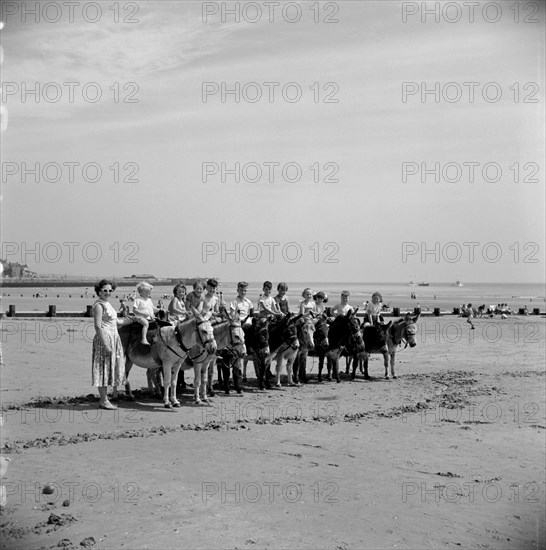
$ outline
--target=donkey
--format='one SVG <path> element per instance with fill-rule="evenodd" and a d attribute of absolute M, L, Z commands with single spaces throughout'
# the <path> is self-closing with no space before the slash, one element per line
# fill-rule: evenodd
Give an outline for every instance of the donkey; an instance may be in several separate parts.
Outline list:
<path fill-rule="evenodd" d="M 406 342 L 404 349 L 409 345 L 411 349 L 417 345 L 415 340 L 416 328 L 416 323 L 420 315 L 419 313 L 413 317 L 409 312 L 404 317 L 397 320 L 390 327 L 387 332 L 387 355 L 385 358 L 385 378 L 388 379 L 388 357 L 390 357 L 391 376 L 394 379 L 398 378 L 395 374 L 395 364 L 397 347 L 402 345 L 402 342 Z M 369 380 L 367 358 L 364 362 L 364 377 Z M 372 349 L 371 353 L 377 353 L 378 351 Z"/>
<path fill-rule="evenodd" d="M 300 346 L 300 342 L 298 336 L 298 324 L 301 320 L 301 315 L 294 317 L 290 313 L 280 320 L 271 322 L 269 326 L 269 341 L 270 353 L 268 358 L 267 373 L 269 377 L 271 361 L 275 360 L 276 364 L 276 387 L 281 387 L 280 379 L 283 360 L 286 360 L 286 367 L 289 385 L 294 385 L 292 382 L 292 367 Z"/>
<path fill-rule="evenodd" d="M 300 345 L 294 364 L 293 382 L 297 385 L 301 382 L 306 383 L 308 382 L 306 369 L 307 365 L 307 359 L 309 352 L 314 349 L 314 340 L 313 336 L 315 331 L 315 322 L 312 313 L 306 315 L 297 323 L 298 331 L 298 337 Z"/>
<path fill-rule="evenodd" d="M 269 320 L 265 317 L 261 318 L 253 318 L 252 323 L 244 325 L 243 329 L 245 337 L 245 343 L 247 350 L 247 358 L 253 361 L 258 381 L 259 388 L 263 390 L 265 385 L 268 390 L 271 387 L 265 371 L 269 368 L 268 363 L 268 358 L 270 353 L 269 342 L 269 329 L 268 331 Z"/>
<path fill-rule="evenodd" d="M 339 359 L 342 352 L 345 348 L 358 356 L 365 352 L 365 348 L 359 322 L 356 316 L 358 308 L 354 311 L 350 311 L 347 315 L 341 315 L 335 318 L 331 324 L 328 333 L 329 347 L 326 353 L 327 365 L 329 376 L 332 371 L 337 383 L 340 383 L 339 370 Z"/>
<path fill-rule="evenodd" d="M 183 361 L 188 355 L 190 349 L 195 350 L 197 354 L 193 359 L 208 353 L 215 353 L 216 346 L 210 321 L 205 320 L 195 311 L 195 318 L 181 322 L 176 326 L 166 326 L 158 328 L 158 338 L 150 347 L 140 343 L 140 325 L 136 325 L 138 330 L 132 329 L 133 325 L 126 325 L 119 328 L 119 332 L 126 358 L 125 366 L 126 386 L 125 384 L 126 393 L 130 399 L 134 399 L 128 378 L 133 364 L 143 368 L 152 369 L 162 368 L 164 381 L 163 399 L 165 408 L 179 407 L 181 403 L 177 400 L 176 391 L 176 385 L 179 371 Z M 195 374 L 197 380 L 198 373 L 196 369 Z"/>
<path fill-rule="evenodd" d="M 314 350 L 311 351 L 310 355 L 319 357 L 318 370 L 318 382 L 322 383 L 322 371 L 324 367 L 324 361 L 326 353 L 329 348 L 329 326 L 327 318 L 325 315 L 320 315 L 316 320 L 314 336 Z M 327 380 L 331 381 L 331 370 L 328 375 Z"/>
<path fill-rule="evenodd" d="M 228 319 L 213 326 L 214 337 L 217 344 L 217 351 L 221 352 L 225 350 L 229 351 L 233 353 L 234 358 L 241 358 L 245 356 L 247 352 L 244 333 L 238 315 L 231 316 L 227 313 Z M 207 402 L 207 390 L 210 396 L 214 395 L 212 388 L 212 371 L 209 376 L 209 368 L 214 366 L 216 358 L 216 354 L 212 355 L 208 355 L 200 364 L 201 377 L 195 387 L 195 403 L 200 405 L 202 401 Z"/>
<path fill-rule="evenodd" d="M 388 367 L 388 351 L 387 338 L 388 332 L 392 324 L 392 320 L 387 324 L 382 324 L 378 323 L 373 325 L 366 325 L 362 327 L 362 331 L 365 349 L 364 354 L 353 353 L 352 361 L 353 365 L 351 376 L 352 380 L 356 378 L 356 368 L 363 362 L 364 372 L 364 378 L 369 380 L 368 371 L 368 362 L 370 353 L 382 353 L 384 358 L 384 363 L 386 371 L 386 378 L 388 379 L 387 369 Z"/>

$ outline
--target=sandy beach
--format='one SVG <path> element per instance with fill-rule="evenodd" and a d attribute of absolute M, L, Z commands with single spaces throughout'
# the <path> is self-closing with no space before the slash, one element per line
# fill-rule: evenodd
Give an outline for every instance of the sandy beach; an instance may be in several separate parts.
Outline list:
<path fill-rule="evenodd" d="M 182 409 L 164 410 L 160 400 L 138 391 L 136 403 L 120 398 L 118 411 L 98 410 L 96 391 L 89 386 L 90 345 L 83 336 L 87 320 L 71 320 L 74 325 L 56 343 L 51 328 L 30 333 L 32 319 L 16 336 L 3 333 L 2 398 L 3 413 L 2 454 L 10 460 L 4 483 L 8 500 L 0 521 L 4 548 L 158 548 L 542 548 L 546 543 L 544 446 L 546 425 L 544 375 L 546 321 L 541 317 L 475 321 L 477 329 L 471 332 L 462 318 L 421 318 L 416 348 L 398 352 L 397 380 L 384 380 L 381 357 L 373 356 L 370 365 L 373 381 L 358 379 L 317 384 L 317 360 L 308 359 L 311 382 L 301 388 L 282 388 L 260 393 L 251 378 L 243 396 L 217 394 L 205 408 L 192 405 L 191 389 L 182 395 Z M 145 387 L 145 370 L 135 368 L 131 375 L 133 387 Z M 53 493 L 42 494 L 48 484 Z"/>

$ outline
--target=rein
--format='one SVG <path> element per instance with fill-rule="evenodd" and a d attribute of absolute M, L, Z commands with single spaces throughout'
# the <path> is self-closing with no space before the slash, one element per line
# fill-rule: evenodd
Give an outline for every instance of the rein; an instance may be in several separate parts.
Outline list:
<path fill-rule="evenodd" d="M 394 345 L 401 347 L 403 342 L 405 344 L 403 348 L 404 351 L 408 346 L 408 341 L 409 340 L 405 339 L 401 334 L 398 343 L 395 338 L 395 327 L 399 326 L 400 325 L 404 325 L 403 329 L 400 334 L 404 333 L 407 328 L 407 323 L 403 320 L 399 325 L 395 324 L 393 324 L 389 330 L 389 333 L 391 330 L 393 334 L 391 336 Z"/>
<path fill-rule="evenodd" d="M 194 357 L 190 356 L 189 352 L 191 348 L 187 348 L 184 344 L 182 340 L 182 335 L 177 325 L 174 332 L 178 343 L 180 347 L 186 354 L 186 356 L 182 356 L 171 347 L 164 339 L 160 327 L 158 331 L 160 338 L 164 345 L 173 353 L 180 358 L 183 359 L 189 358 L 191 361 L 196 362 L 195 359 L 199 357 L 205 353 L 207 353 L 204 348 L 199 354 Z M 198 330 L 197 329 L 197 333 L 201 344 L 203 347 L 205 344 Z M 201 324 L 206 321 L 202 321 L 200 322 L 196 322 L 196 329 Z"/>
<path fill-rule="evenodd" d="M 225 349 L 231 353 L 234 357 L 233 363 L 228 367 L 232 368 L 237 360 L 237 354 L 234 349 L 237 344 L 234 341 L 232 329 L 237 328 L 240 326 L 235 324 L 231 323 L 229 324 L 229 328 L 230 342 L 231 346 L 227 346 Z"/>

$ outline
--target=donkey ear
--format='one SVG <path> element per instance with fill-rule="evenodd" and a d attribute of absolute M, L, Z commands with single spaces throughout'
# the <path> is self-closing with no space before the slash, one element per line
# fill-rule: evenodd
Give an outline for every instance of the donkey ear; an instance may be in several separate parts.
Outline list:
<path fill-rule="evenodd" d="M 354 310 L 353 315 L 354 313 L 355 317 L 359 309 L 359 307 L 358 307 Z"/>
<path fill-rule="evenodd" d="M 414 322 L 418 322 L 417 321 L 419 318 L 421 313 L 419 313 L 421 312 L 417 313 L 415 317 L 412 318 L 413 323 Z"/>

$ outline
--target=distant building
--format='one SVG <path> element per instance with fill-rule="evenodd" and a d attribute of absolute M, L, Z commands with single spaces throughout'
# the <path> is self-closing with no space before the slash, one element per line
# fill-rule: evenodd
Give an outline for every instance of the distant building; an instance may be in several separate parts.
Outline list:
<path fill-rule="evenodd" d="M 18 279 L 25 278 L 33 278 L 37 276 L 36 273 L 29 270 L 27 264 L 22 264 L 9 262 L 5 260 L 0 259 L 2 266 L 2 278 L 14 278 Z"/>
<path fill-rule="evenodd" d="M 135 274 L 131 275 L 131 278 L 138 279 L 156 279 L 156 277 L 154 275 L 150 274 Z"/>

